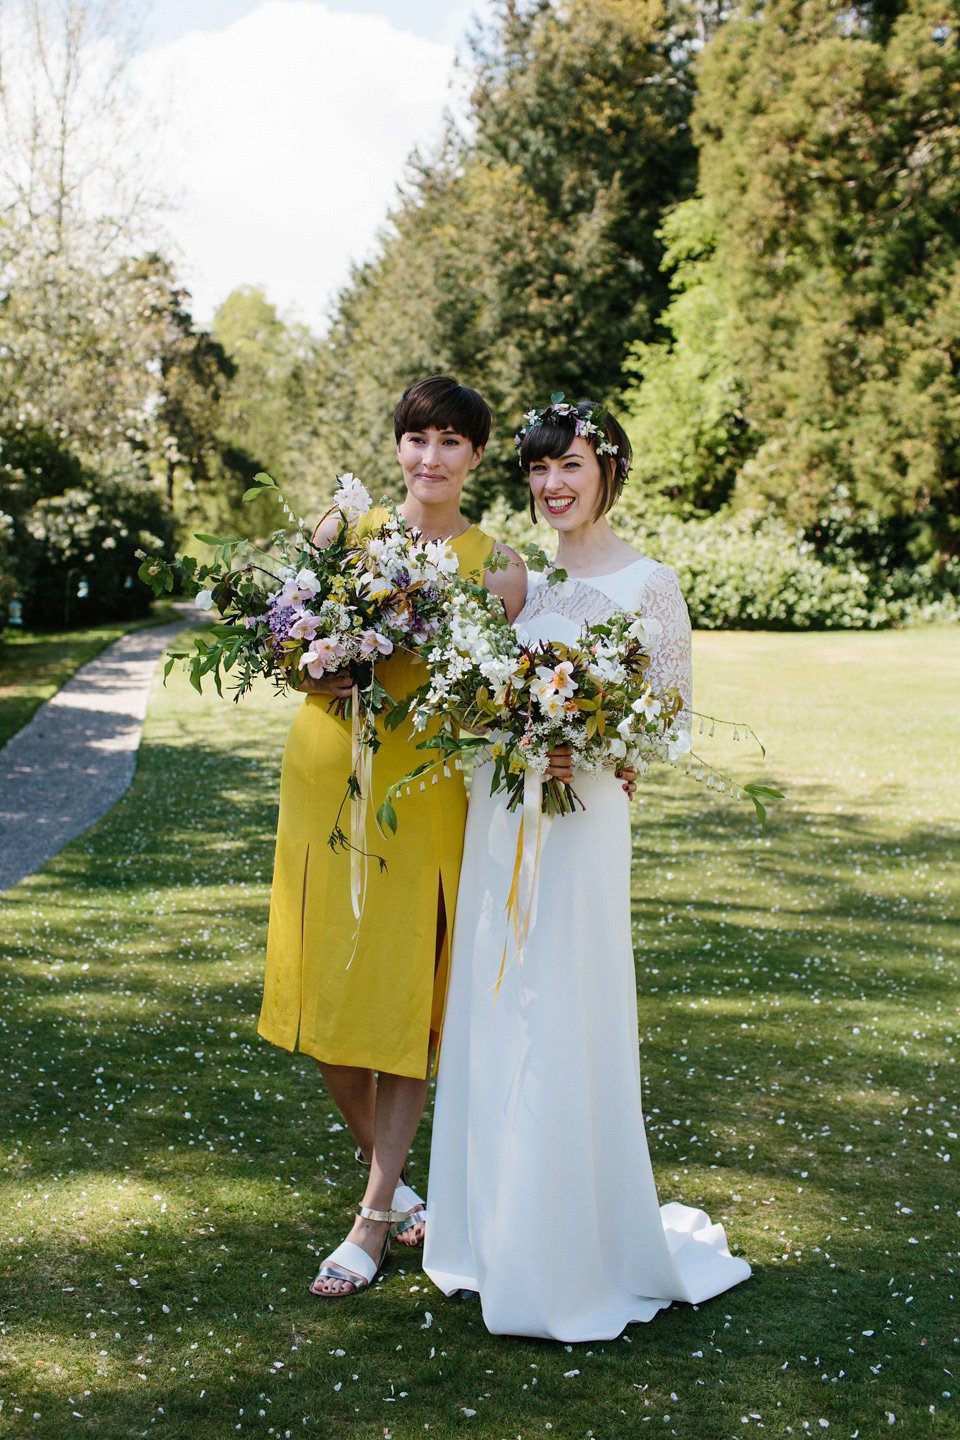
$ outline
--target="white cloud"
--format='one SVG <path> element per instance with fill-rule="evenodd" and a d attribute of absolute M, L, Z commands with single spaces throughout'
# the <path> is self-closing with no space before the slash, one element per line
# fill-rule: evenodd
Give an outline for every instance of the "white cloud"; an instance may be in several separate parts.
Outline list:
<path fill-rule="evenodd" d="M 161 114 L 168 103 L 173 113 L 165 166 L 177 203 L 167 226 L 182 255 L 179 271 L 194 296 L 194 317 L 208 322 L 215 307 L 238 284 L 263 284 L 271 300 L 320 329 L 334 291 L 347 279 L 350 262 L 368 256 L 413 145 L 429 145 L 439 133 L 453 67 L 453 48 L 400 31 L 378 16 L 334 12 L 305 0 L 269 0 L 228 28 L 214 33 L 190 32 L 173 43 L 141 54 L 135 62 L 137 80 Z"/>

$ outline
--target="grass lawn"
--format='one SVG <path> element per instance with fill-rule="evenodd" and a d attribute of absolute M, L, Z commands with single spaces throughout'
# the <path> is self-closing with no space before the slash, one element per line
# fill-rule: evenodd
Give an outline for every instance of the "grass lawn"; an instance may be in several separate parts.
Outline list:
<path fill-rule="evenodd" d="M 486 1440 L 799 1437 L 958 1436 L 960 1185 L 957 914 L 960 897 L 960 676 L 955 629 L 858 635 L 701 635 L 697 641 L 698 703 L 720 715 L 751 720 L 769 747 L 765 765 L 743 744 L 712 742 L 718 764 L 789 791 L 761 832 L 748 811 L 670 772 L 646 789 L 635 810 L 635 910 L 639 1012 L 648 1128 L 661 1197 L 704 1206 L 755 1268 L 750 1282 L 700 1308 L 676 1306 L 613 1342 L 573 1346 L 487 1336 L 476 1303 L 442 1297 L 402 1253 L 373 1292 L 344 1302 L 317 1302 L 306 1291 L 318 1260 L 343 1235 L 362 1185 L 350 1144 L 307 1059 L 274 1050 L 255 1036 L 281 748 L 292 705 L 264 693 L 240 705 L 194 696 L 181 676 L 154 691 L 134 788 L 108 818 L 3 898 L 2 1033 L 8 1096 L 0 1117 L 1 1435 L 129 1437 L 482 1437 Z M 425 1183 L 429 1123 L 418 1138 L 412 1183 Z"/>
<path fill-rule="evenodd" d="M 80 630 L 40 632 L 7 627 L 0 636 L 0 747 L 28 722 L 37 709 L 69 680 L 75 671 L 123 634 L 171 620 L 176 615 L 169 603 L 162 602 L 154 606 L 149 617 L 135 621 L 120 621 Z"/>

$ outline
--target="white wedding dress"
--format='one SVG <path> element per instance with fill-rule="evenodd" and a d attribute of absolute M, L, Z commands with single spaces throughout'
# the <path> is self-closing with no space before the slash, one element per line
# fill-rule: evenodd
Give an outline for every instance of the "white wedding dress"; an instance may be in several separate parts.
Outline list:
<path fill-rule="evenodd" d="M 647 1321 L 674 1299 L 698 1304 L 749 1277 L 750 1266 L 730 1254 L 723 1229 L 702 1211 L 674 1203 L 659 1205 L 646 1142 L 641 1104 L 636 987 L 630 913 L 631 834 L 628 799 L 614 773 L 573 778 L 586 810 L 552 819 L 542 846 L 536 918 L 519 965 L 508 945 L 507 966 L 496 1001 L 493 993 L 506 935 L 505 905 L 513 871 L 520 812 L 508 813 L 501 795 L 489 797 L 490 770 L 485 765 L 473 777 L 455 922 L 451 977 L 441 1050 L 429 1179 L 424 1269 L 442 1291 L 478 1290 L 488 1331 L 577 1342 L 616 1337 L 630 1322 Z M 689 620 L 676 578 L 670 569 L 643 557 L 610 575 L 548 587 L 535 575 L 515 626 L 532 639 L 576 640 L 583 627 L 621 609 L 655 617 L 662 625 L 648 673 L 656 689 L 676 685 L 691 704 Z"/>

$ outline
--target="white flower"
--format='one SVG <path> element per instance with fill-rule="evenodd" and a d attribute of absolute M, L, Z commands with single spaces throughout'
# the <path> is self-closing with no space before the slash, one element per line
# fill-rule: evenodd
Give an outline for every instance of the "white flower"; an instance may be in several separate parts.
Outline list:
<path fill-rule="evenodd" d="M 321 589 L 321 583 L 313 572 L 305 568 L 299 571 L 295 578 L 295 584 L 303 599 L 316 595 Z"/>
<path fill-rule="evenodd" d="M 560 696 L 567 698 L 571 696 L 577 688 L 577 684 L 570 678 L 574 667 L 572 661 L 565 661 L 559 663 L 553 670 L 542 666 L 537 666 L 537 675 L 542 683 L 541 687 L 531 688 L 552 688 Z"/>
<path fill-rule="evenodd" d="M 627 752 L 627 747 L 623 739 L 616 739 L 610 738 L 607 743 L 608 754 L 615 759 L 625 759 Z"/>
<path fill-rule="evenodd" d="M 692 744 L 692 735 L 687 731 L 682 730 L 668 738 L 667 745 L 667 752 L 669 761 L 674 762 L 682 755 L 690 751 Z"/>
<path fill-rule="evenodd" d="M 393 585 L 389 580 L 373 575 L 367 574 L 358 578 L 356 587 L 358 594 L 365 595 L 373 601 L 385 600 L 392 593 Z"/>
<path fill-rule="evenodd" d="M 213 607 L 213 595 L 211 590 L 207 589 L 198 593 L 195 598 L 195 607 L 202 611 L 210 611 Z"/>
<path fill-rule="evenodd" d="M 554 718 L 558 718 L 564 714 L 565 701 L 562 694 L 548 685 L 539 686 L 535 683 L 531 688 L 531 693 L 536 697 L 542 714 Z"/>
<path fill-rule="evenodd" d="M 637 714 L 643 715 L 644 719 L 648 721 L 653 721 L 659 716 L 662 710 L 661 702 L 655 696 L 652 690 L 649 686 L 642 696 L 632 706 L 633 711 Z"/>
<path fill-rule="evenodd" d="M 662 625 L 660 621 L 652 617 L 637 617 L 627 630 L 628 638 L 637 640 L 646 647 L 652 639 L 661 633 Z"/>
<path fill-rule="evenodd" d="M 360 480 L 349 472 L 339 477 L 340 488 L 334 499 L 335 505 L 349 522 L 354 522 L 362 515 L 367 513 L 372 507 L 371 498 Z"/>
<path fill-rule="evenodd" d="M 617 726 L 617 731 L 619 735 L 624 742 L 629 742 L 633 737 L 633 724 L 629 717 L 621 721 Z"/>
<path fill-rule="evenodd" d="M 457 573 L 459 568 L 458 558 L 446 540 L 436 540 L 425 543 L 424 550 L 427 561 L 442 575 L 447 576 Z"/>

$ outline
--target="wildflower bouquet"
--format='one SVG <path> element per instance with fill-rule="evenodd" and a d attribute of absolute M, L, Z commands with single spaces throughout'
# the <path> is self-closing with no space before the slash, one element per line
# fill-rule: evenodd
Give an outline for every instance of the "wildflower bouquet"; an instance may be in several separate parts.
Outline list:
<path fill-rule="evenodd" d="M 574 768 L 595 775 L 606 766 L 634 765 L 644 775 L 653 759 L 675 759 L 689 747 L 689 736 L 678 725 L 683 703 L 677 689 L 655 695 L 645 674 L 650 664 L 650 642 L 659 629 L 659 622 L 624 613 L 589 628 L 576 646 L 545 640 L 526 643 L 477 587 L 460 584 L 450 594 L 446 614 L 437 632 L 421 651 L 430 676 L 413 709 L 414 729 L 423 730 L 431 718 L 440 717 L 440 730 L 423 745 L 440 751 L 444 762 L 471 752 L 478 761 L 493 759 L 491 793 L 506 791 L 508 808 L 514 809 L 523 798 L 526 773 L 544 778 L 552 748 L 569 744 Z M 541 803 L 545 814 L 570 813 L 580 802 L 573 787 L 548 777 L 541 786 Z M 431 767 L 428 760 L 401 783 Z"/>
<path fill-rule="evenodd" d="M 237 700 L 262 675 L 281 687 L 297 688 L 305 677 L 349 670 L 363 711 L 373 716 L 394 703 L 375 677 L 375 661 L 398 648 L 417 650 L 439 627 L 446 590 L 457 569 L 456 555 L 444 541 L 423 542 L 391 506 L 361 530 L 357 523 L 372 510 L 370 497 L 358 479 L 343 474 L 331 511 L 339 520 L 335 535 L 325 548 L 315 545 L 268 475 L 260 475 L 243 500 L 250 502 L 271 489 L 278 494 L 295 529 L 275 532 L 268 552 L 233 537 L 196 536 L 215 547 L 212 562 L 202 564 L 185 555 L 172 564 L 144 556 L 139 575 L 158 594 L 172 590 L 175 578 L 203 612 L 216 610 L 221 618 L 210 636 L 197 639 L 192 653 L 171 655 L 166 674 L 177 660 L 187 661 L 192 685 L 200 692 L 204 675 L 210 675 L 222 694 L 222 672 L 232 672 Z"/>
<path fill-rule="evenodd" d="M 493 760 L 490 794 L 505 792 L 509 810 L 530 802 L 531 781 L 535 779 L 544 815 L 571 813 L 581 802 L 573 786 L 545 776 L 551 749 L 568 744 L 574 769 L 597 776 L 605 767 L 633 767 L 643 779 L 655 763 L 676 764 L 686 756 L 686 774 L 723 794 L 751 800 L 762 824 L 766 814 L 764 801 L 781 798 L 779 792 L 758 784 L 740 785 L 692 752 L 691 720 L 707 721 L 711 728 L 729 723 L 735 738 L 753 731 L 748 727 L 685 712 L 681 693 L 675 688 L 655 693 L 648 676 L 652 642 L 660 630 L 660 621 L 623 612 L 585 628 L 575 645 L 546 640 L 529 643 L 507 623 L 500 606 L 481 588 L 459 579 L 449 592 L 444 620 L 421 651 L 430 679 L 408 702 L 415 730 L 423 730 L 432 718 L 440 721 L 440 729 L 418 748 L 439 751 L 392 787 L 394 792 L 435 765 L 471 755 L 476 763 Z M 526 547 L 528 567 L 549 570 L 548 585 L 567 578 L 533 547 Z M 395 825 L 390 797 L 378 813 L 381 824 Z"/>

